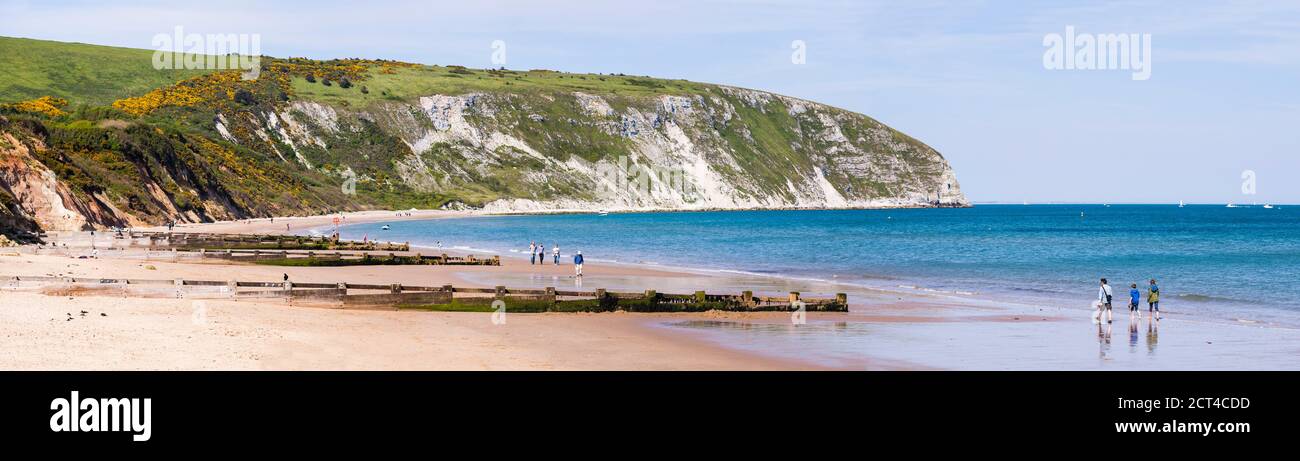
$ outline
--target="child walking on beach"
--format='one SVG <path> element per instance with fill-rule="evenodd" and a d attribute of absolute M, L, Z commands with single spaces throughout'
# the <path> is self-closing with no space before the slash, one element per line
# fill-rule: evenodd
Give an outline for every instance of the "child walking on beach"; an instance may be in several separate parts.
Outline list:
<path fill-rule="evenodd" d="M 1155 279 L 1150 279 L 1149 284 L 1148 294 L 1149 314 L 1153 320 L 1160 320 L 1159 301 L 1159 288 Z"/>
<path fill-rule="evenodd" d="M 1129 306 L 1130 320 L 1132 321 L 1135 316 L 1139 314 L 1139 309 L 1140 293 L 1137 287 L 1136 283 L 1132 283 L 1130 288 L 1130 301 Z"/>
<path fill-rule="evenodd" d="M 544 266 L 545 262 L 545 257 L 546 253 L 545 249 L 544 244 L 539 244 L 537 248 L 537 258 L 538 264 Z"/>
<path fill-rule="evenodd" d="M 553 244 L 553 255 L 554 265 L 558 266 L 560 263 L 560 259 L 561 253 L 558 244 Z"/>

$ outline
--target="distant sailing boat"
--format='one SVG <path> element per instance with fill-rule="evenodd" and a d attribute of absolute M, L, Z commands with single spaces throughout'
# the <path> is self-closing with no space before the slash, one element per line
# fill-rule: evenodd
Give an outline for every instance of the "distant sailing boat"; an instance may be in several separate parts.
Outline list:
<path fill-rule="evenodd" d="M 1180 200 L 1178 207 L 1180 208 L 1185 207 L 1185 205 L 1184 201 Z"/>
<path fill-rule="evenodd" d="M 1236 205 L 1232 203 L 1229 203 L 1225 206 L 1228 208 L 1234 208 L 1238 207 Z"/>
<path fill-rule="evenodd" d="M 1263 207 L 1263 208 L 1268 209 L 1273 209 L 1274 207 L 1270 204 L 1265 204 Z"/>

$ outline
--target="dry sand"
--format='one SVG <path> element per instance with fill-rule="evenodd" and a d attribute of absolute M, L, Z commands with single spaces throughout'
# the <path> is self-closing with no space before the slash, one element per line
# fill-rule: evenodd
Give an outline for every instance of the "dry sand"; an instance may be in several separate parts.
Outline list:
<path fill-rule="evenodd" d="M 494 324 L 489 314 L 472 313 L 353 310 L 290 306 L 278 301 L 199 300 L 127 297 L 108 291 L 19 290 L 0 288 L 0 369 L 216 369 L 519 370 L 731 370 L 812 369 L 812 365 L 740 352 L 653 327 L 659 322 L 692 318 L 713 318 L 724 314 L 507 314 L 505 325 Z M 408 285 L 466 285 L 465 275 L 486 270 L 496 274 L 570 274 L 571 266 L 533 266 L 507 258 L 501 267 L 409 266 L 282 267 L 238 264 L 179 262 L 108 257 L 87 260 L 68 256 L 19 254 L 0 250 L 0 275 L 49 275 L 54 276 L 279 281 L 284 273 L 299 282 L 401 283 Z M 631 266 L 587 264 L 586 274 L 671 277 L 683 274 Z M 272 223 L 213 224 L 214 230 L 193 225 L 186 230 L 226 232 L 266 232 Z M 761 319 L 765 314 L 746 314 Z"/>

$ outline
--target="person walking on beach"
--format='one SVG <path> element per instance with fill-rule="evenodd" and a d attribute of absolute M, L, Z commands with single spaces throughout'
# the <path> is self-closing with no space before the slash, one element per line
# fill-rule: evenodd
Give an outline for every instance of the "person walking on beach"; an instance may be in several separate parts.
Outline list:
<path fill-rule="evenodd" d="M 560 263 L 560 259 L 561 255 L 560 250 L 558 244 L 553 244 L 553 257 L 554 265 L 558 266 Z"/>
<path fill-rule="evenodd" d="M 530 259 L 530 265 L 535 264 L 536 262 L 536 245 L 535 241 L 530 243 L 529 251 Z"/>
<path fill-rule="evenodd" d="M 574 257 L 575 273 L 578 278 L 582 277 L 583 273 L 583 256 L 580 250 L 576 252 Z"/>
<path fill-rule="evenodd" d="M 1099 302 L 1104 306 L 1104 312 L 1107 318 L 1107 323 L 1113 322 L 1112 304 L 1113 292 L 1106 278 L 1100 278 Z M 1100 315 L 1098 319 L 1100 322 Z"/>
<path fill-rule="evenodd" d="M 1139 313 L 1140 292 L 1137 288 L 1136 283 L 1132 283 L 1130 289 L 1129 296 L 1130 294 L 1129 312 L 1131 322 Z"/>
<path fill-rule="evenodd" d="M 1155 279 L 1150 279 L 1149 284 L 1148 295 L 1147 299 L 1149 306 L 1149 314 L 1153 320 L 1160 320 L 1159 301 L 1159 288 Z"/>
<path fill-rule="evenodd" d="M 537 250 L 537 258 L 538 264 L 544 266 L 545 262 L 545 256 L 546 254 L 544 244 L 539 244 Z"/>

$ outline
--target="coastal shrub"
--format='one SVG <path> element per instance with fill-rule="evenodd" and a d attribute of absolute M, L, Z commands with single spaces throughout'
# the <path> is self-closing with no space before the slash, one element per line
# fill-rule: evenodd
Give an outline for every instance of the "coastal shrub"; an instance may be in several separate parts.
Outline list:
<path fill-rule="evenodd" d="M 341 78 L 339 81 L 339 87 L 345 89 L 351 88 L 352 84 L 350 80 L 345 77 L 346 78 Z"/>
<path fill-rule="evenodd" d="M 243 89 L 241 89 L 236 91 L 233 98 L 235 102 L 245 105 L 255 105 L 257 101 L 255 99 L 252 93 Z"/>
<path fill-rule="evenodd" d="M 316 83 L 317 80 L 313 74 L 308 74 L 305 76 L 305 80 L 310 83 Z"/>
<path fill-rule="evenodd" d="M 4 105 L 5 108 L 16 111 L 41 114 L 52 117 L 66 115 L 62 108 L 68 105 L 68 101 L 64 99 L 47 96 L 42 97 L 30 100 Z"/>
<path fill-rule="evenodd" d="M 332 86 L 332 82 L 327 78 L 322 78 L 321 81 L 322 85 L 327 86 Z"/>

